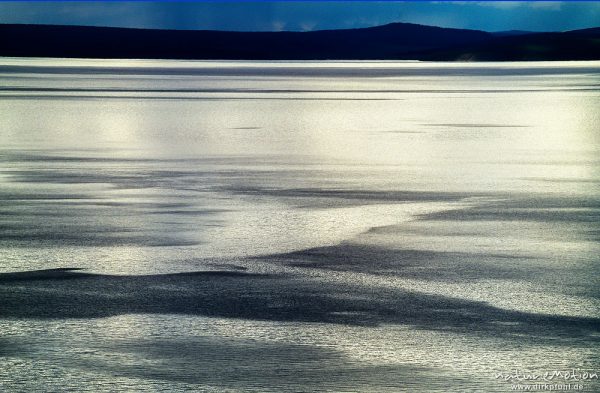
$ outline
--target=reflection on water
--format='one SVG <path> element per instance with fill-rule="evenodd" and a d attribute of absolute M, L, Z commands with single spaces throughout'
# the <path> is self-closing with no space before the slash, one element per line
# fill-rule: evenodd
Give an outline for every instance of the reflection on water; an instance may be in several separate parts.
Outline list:
<path fill-rule="evenodd" d="M 287 63 L 2 59 L 0 63 L 0 300 L 0 387 L 4 390 L 62 390 L 345 391 L 508 391 L 511 383 L 494 379 L 494 373 L 515 371 L 599 370 L 600 296 L 597 284 L 600 249 L 600 62 L 471 64 L 367 62 Z M 589 392 L 600 388 L 596 380 L 583 383 Z"/>

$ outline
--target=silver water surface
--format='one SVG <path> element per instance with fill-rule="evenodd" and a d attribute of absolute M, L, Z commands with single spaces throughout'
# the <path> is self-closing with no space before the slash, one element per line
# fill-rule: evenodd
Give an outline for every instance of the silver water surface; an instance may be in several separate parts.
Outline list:
<path fill-rule="evenodd" d="M 600 372 L 600 294 L 598 287 L 600 241 L 600 62 L 436 64 L 411 62 L 215 62 L 23 59 L 0 59 L 0 389 L 10 391 L 161 391 L 509 391 L 511 383 L 494 378 L 499 372 L 572 370 Z M 597 380 L 582 382 L 588 392 L 600 389 Z"/>

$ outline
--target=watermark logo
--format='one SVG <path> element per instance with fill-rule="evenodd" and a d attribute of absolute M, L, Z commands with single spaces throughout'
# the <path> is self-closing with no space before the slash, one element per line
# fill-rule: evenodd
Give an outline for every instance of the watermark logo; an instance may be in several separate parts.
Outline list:
<path fill-rule="evenodd" d="M 495 379 L 512 383 L 511 390 L 518 391 L 580 391 L 584 390 L 584 383 L 598 380 L 598 372 L 577 369 L 565 370 L 557 370 L 540 372 L 515 369 L 509 372 L 499 372 L 494 374 Z"/>
<path fill-rule="evenodd" d="M 583 381 L 598 380 L 598 372 L 591 372 L 577 369 L 548 371 L 540 373 L 536 372 L 527 372 L 516 369 L 508 373 L 496 373 L 494 378 L 506 381 L 520 382 L 523 381 L 541 381 L 548 382 L 562 380 L 567 382 L 570 381 L 576 382 Z"/>

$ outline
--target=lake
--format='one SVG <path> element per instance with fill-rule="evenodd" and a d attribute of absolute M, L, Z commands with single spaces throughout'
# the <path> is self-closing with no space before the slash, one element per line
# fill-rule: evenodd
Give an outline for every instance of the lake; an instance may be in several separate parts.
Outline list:
<path fill-rule="evenodd" d="M 546 378 L 549 384 L 581 383 L 588 392 L 600 389 L 600 320 L 600 62 L 468 63 L 374 62 L 237 62 L 0 58 L 0 391 L 222 391 L 505 392 L 515 383 L 532 384 L 524 375 L 569 372 L 575 376 Z"/>

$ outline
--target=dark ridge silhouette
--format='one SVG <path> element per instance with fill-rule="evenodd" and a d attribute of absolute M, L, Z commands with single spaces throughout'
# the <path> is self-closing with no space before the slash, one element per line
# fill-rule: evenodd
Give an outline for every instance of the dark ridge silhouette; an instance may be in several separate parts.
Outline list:
<path fill-rule="evenodd" d="M 330 30 L 307 32 L 248 32 L 161 30 L 98 27 L 31 25 L 0 25 L 0 53 L 7 56 L 35 56 L 103 58 L 154 58 L 207 59 L 360 59 L 400 58 L 407 53 L 481 42 L 492 37 L 489 33 L 472 30 L 449 29 L 411 24 L 396 23 L 387 25 L 362 29 Z"/>
<path fill-rule="evenodd" d="M 393 23 L 388 25 L 357 29 L 329 30 L 306 32 L 241 32 L 196 30 L 161 30 L 103 27 L 4 24 L 0 26 L 0 56 L 14 56 L 100 58 L 212 59 L 235 60 L 315 60 L 338 59 L 375 60 L 379 59 L 404 60 L 484 61 L 525 60 L 585 60 L 600 59 L 600 27 L 561 33 L 536 33 L 517 31 L 491 33 L 475 30 L 444 28 L 406 23 Z"/>
<path fill-rule="evenodd" d="M 535 61 L 554 60 L 558 61 L 571 60 L 600 60 L 600 27 L 559 33 L 542 33 L 519 35 L 511 35 L 499 37 L 481 44 L 433 52 L 424 55 L 420 60 L 467 61 Z"/>
<path fill-rule="evenodd" d="M 497 37 L 510 36 L 514 36 L 530 34 L 534 34 L 537 33 L 532 31 L 516 30 L 509 30 L 505 31 L 502 31 L 492 32 L 493 35 Z"/>
<path fill-rule="evenodd" d="M 0 25 L 0 55 L 7 56 L 70 57 L 97 58 L 154 58 L 177 59 L 244 59 L 257 60 L 280 59 L 284 60 L 307 59 L 414 59 L 412 53 L 478 43 L 493 38 L 491 34 L 481 31 L 443 28 L 404 23 L 394 23 L 386 25 L 361 29 L 329 30 L 309 32 L 249 32 L 162 30 L 100 27 L 34 25 Z"/>

